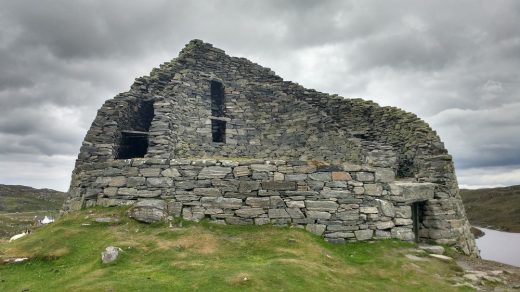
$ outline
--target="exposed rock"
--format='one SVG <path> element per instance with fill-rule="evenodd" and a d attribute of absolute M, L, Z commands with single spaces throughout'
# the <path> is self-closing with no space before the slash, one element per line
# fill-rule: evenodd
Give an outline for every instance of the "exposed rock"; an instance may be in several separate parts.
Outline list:
<path fill-rule="evenodd" d="M 419 249 L 424 250 L 429 253 L 441 255 L 444 254 L 445 250 L 444 247 L 435 245 L 425 245 L 422 244 L 418 245 L 418 247 Z"/>
<path fill-rule="evenodd" d="M 101 254 L 101 258 L 103 263 L 106 264 L 114 262 L 118 257 L 120 252 L 122 252 L 122 249 L 118 247 L 110 246 L 108 246 Z"/>
<path fill-rule="evenodd" d="M 164 220 L 167 216 L 166 204 L 164 200 L 146 199 L 136 203 L 136 204 L 132 206 L 128 212 L 129 217 L 141 222 L 150 223 L 156 222 Z"/>

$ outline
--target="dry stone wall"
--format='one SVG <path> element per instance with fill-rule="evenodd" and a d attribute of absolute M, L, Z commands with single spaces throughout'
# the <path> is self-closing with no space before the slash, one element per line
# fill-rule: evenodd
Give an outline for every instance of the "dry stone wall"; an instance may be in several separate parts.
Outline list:
<path fill-rule="evenodd" d="M 65 211 L 96 205 L 134 204 L 139 207 L 147 202 L 166 207 L 152 214 L 159 217 L 162 213 L 198 220 L 202 215 L 218 222 L 293 224 L 315 231 L 320 229 L 328 240 L 340 241 L 358 239 L 355 231 L 377 237 L 410 238 L 411 226 L 400 210 L 392 216 L 383 212 L 380 200 L 391 203 L 394 210 L 409 209 L 413 202 L 421 202 L 417 229 L 420 239 L 457 246 L 466 254 L 478 254 L 459 194 L 452 159 L 436 133 L 416 115 L 391 107 L 381 107 L 373 102 L 324 94 L 284 80 L 270 70 L 242 58 L 231 57 L 209 44 L 194 40 L 183 49 L 177 58 L 154 69 L 149 76 L 137 78 L 129 90 L 105 102 L 99 111 L 83 142 L 73 174 Z M 129 144 L 124 135 L 146 137 L 148 145 L 143 158 L 121 159 Z M 212 87 L 215 83 L 222 87 L 223 108 L 213 117 Z M 306 167 L 310 161 L 337 166 L 332 170 L 318 169 L 308 173 L 299 173 L 297 169 Z M 242 201 L 239 208 L 222 208 L 208 197 Z M 314 201 L 336 206 L 335 210 L 311 210 L 306 203 Z M 223 141 L 214 142 L 214 122 L 225 125 Z M 374 177 L 374 181 L 365 181 L 359 169 L 344 169 L 343 165 L 359 165 Z M 296 185 L 296 190 L 272 190 L 269 184 Z M 213 170 L 230 168 L 230 172 L 221 177 L 209 177 Z M 246 203 L 250 196 L 249 202 L 269 199 L 269 206 L 258 207 Z M 377 180 L 381 173 L 398 177 L 395 182 Z M 344 172 L 352 179 L 332 180 L 334 172 Z M 271 200 L 279 197 L 285 206 L 272 207 Z M 243 176 L 235 176 L 235 169 L 250 173 Z M 336 193 L 346 197 L 326 197 L 325 193 Z M 298 218 L 297 208 L 305 217 Z M 251 159 L 257 159 L 257 163 L 246 163 Z M 329 176 L 331 181 L 317 179 Z M 341 214 L 359 214 L 351 217 Z M 351 198 L 355 203 L 346 203 Z M 149 112 L 153 108 L 152 119 Z"/>
<path fill-rule="evenodd" d="M 87 179 L 78 185 L 96 186 L 85 196 L 88 201 L 103 206 L 131 205 L 138 203 L 136 210 L 156 210 L 145 214 L 134 214 L 138 218 L 153 221 L 172 216 L 197 221 L 206 218 L 217 223 L 232 224 L 258 224 L 291 225 L 304 228 L 333 242 L 342 242 L 350 240 L 365 240 L 375 238 L 394 238 L 411 241 L 415 239 L 410 203 L 433 197 L 434 184 L 404 183 L 395 182 L 393 170 L 348 164 L 340 165 L 329 165 L 318 162 L 274 160 L 270 161 L 256 159 L 252 160 L 168 159 L 144 158 L 113 162 L 100 169 L 84 169 Z"/>

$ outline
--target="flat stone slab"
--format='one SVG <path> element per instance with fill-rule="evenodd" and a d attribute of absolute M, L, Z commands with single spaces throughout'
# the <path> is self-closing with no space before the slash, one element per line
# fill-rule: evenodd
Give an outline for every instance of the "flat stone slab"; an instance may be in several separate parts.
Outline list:
<path fill-rule="evenodd" d="M 392 195 L 400 196 L 402 201 L 406 203 L 411 203 L 429 200 L 434 198 L 434 191 L 436 184 L 430 183 L 421 183 L 402 181 L 397 181 L 389 184 Z"/>
<path fill-rule="evenodd" d="M 423 257 L 419 257 L 414 255 L 408 254 L 406 254 L 405 257 L 413 261 L 428 261 L 428 259 Z"/>
<path fill-rule="evenodd" d="M 419 245 L 418 248 L 432 254 L 436 254 L 440 255 L 444 254 L 445 250 L 442 246 L 426 245 Z"/>
<path fill-rule="evenodd" d="M 429 254 L 429 256 L 435 258 L 445 261 L 451 261 L 454 259 L 452 258 L 447 256 L 436 254 Z"/>

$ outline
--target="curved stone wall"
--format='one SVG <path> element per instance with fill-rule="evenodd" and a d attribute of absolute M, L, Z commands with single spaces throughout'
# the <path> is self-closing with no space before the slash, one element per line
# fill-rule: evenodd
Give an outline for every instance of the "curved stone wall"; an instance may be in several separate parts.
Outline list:
<path fill-rule="evenodd" d="M 242 58 L 231 57 L 209 44 L 196 40 L 189 43 L 177 58 L 154 69 L 149 76 L 137 78 L 130 90 L 107 101 L 100 109 L 84 140 L 72 177 L 69 199 L 63 210 L 72 210 L 94 205 L 130 204 L 139 200 L 160 198 L 169 206 L 177 206 L 173 215 L 181 215 L 189 219 L 197 219 L 203 214 L 211 219 L 234 223 L 255 222 L 288 223 L 322 229 L 326 238 L 337 241 L 353 239 L 351 231 L 371 230 L 373 236 L 382 237 L 396 233 L 405 234 L 410 224 L 401 224 L 405 218 L 384 214 L 378 200 L 390 202 L 395 209 L 410 205 L 397 199 L 397 191 L 425 193 L 418 183 L 430 190 L 433 196 L 423 197 L 420 209 L 422 216 L 418 227 L 421 239 L 458 246 L 466 254 L 478 254 L 458 191 L 452 160 L 436 133 L 423 121 L 413 114 L 391 107 L 381 107 L 372 102 L 329 95 L 304 88 L 295 83 L 284 81 L 270 70 Z M 206 183 L 196 191 L 220 193 L 223 198 L 242 199 L 239 209 L 224 210 L 217 214 L 206 214 L 207 209 L 193 189 L 182 189 L 177 186 Z M 143 159 L 119 159 L 129 144 L 125 137 L 146 137 L 148 146 Z M 364 181 L 357 178 L 359 169 L 344 169 L 343 165 L 360 165 L 377 178 L 378 171 L 407 181 L 393 185 L 386 181 Z M 231 168 L 231 172 L 218 179 L 198 179 L 205 163 L 221 163 L 217 167 Z M 212 116 L 211 85 L 216 83 L 223 87 L 223 108 L 218 117 Z M 262 212 L 246 202 L 247 197 L 275 198 L 279 196 L 285 205 L 274 208 L 262 206 Z M 309 173 L 299 173 L 295 169 L 308 163 L 303 161 L 336 165 L 334 170 L 317 170 L 312 179 Z M 335 211 L 309 210 L 305 201 L 322 200 L 338 204 Z M 212 124 L 216 120 L 225 123 L 225 143 L 212 142 Z M 323 181 L 323 188 L 314 190 L 320 176 L 333 176 L 333 172 L 345 172 L 352 179 Z M 296 183 L 297 190 L 280 190 L 262 189 L 267 182 Z M 328 190 L 355 197 L 351 207 L 335 198 L 323 197 Z M 293 218 L 289 212 L 296 214 L 287 203 L 294 201 L 303 201 L 304 206 L 298 208 L 305 217 Z M 246 165 L 252 176 L 236 177 L 233 170 Z M 246 180 L 259 188 L 243 193 L 244 189 L 235 191 L 234 186 L 244 185 Z M 358 212 L 359 218 L 347 223 L 338 213 Z M 330 218 L 315 218 L 307 212 L 328 212 Z M 171 166 L 188 168 L 172 170 L 177 177 L 162 174 Z M 199 162 L 208 157 L 224 159 L 216 162 Z M 248 159 L 260 159 L 258 163 L 239 165 Z M 277 218 L 269 215 L 271 209 L 276 213 L 290 216 Z M 149 121 L 147 112 L 153 105 L 153 119 Z M 252 165 L 263 165 L 263 171 L 251 169 Z M 376 210 L 366 208 L 377 208 L 377 213 L 364 213 L 360 210 Z M 331 235 L 335 228 L 345 236 Z M 280 194 L 261 196 L 264 191 Z M 278 166 L 269 161 L 286 161 Z M 176 166 L 174 161 L 190 161 Z M 231 193 L 226 193 L 229 185 L 233 185 Z M 306 195 L 291 192 L 311 192 Z M 181 200 L 185 194 L 190 200 Z M 283 172 L 284 167 L 293 171 Z M 291 165 L 292 161 L 303 165 Z"/>

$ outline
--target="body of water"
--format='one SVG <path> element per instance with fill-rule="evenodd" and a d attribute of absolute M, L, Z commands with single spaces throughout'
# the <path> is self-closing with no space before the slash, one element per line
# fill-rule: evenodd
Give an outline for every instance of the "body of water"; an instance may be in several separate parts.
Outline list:
<path fill-rule="evenodd" d="M 520 233 L 512 233 L 499 231 L 477 227 L 485 233 L 484 236 L 476 240 L 477 245 L 480 250 L 480 254 L 483 259 L 491 260 L 516 266 L 520 267 Z"/>

